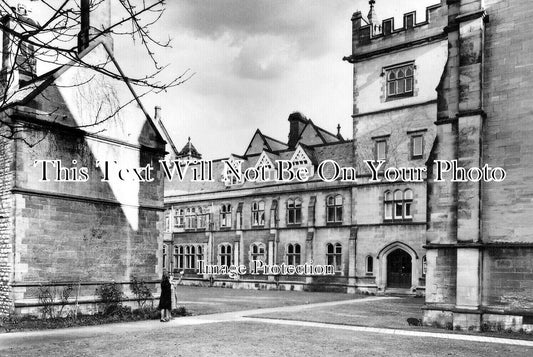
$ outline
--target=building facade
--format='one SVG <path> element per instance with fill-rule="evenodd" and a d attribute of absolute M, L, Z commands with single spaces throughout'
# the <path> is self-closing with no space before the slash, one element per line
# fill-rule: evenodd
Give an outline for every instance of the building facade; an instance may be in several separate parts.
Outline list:
<path fill-rule="evenodd" d="M 35 67 L 6 67 L 16 61 L 3 61 L 2 74 L 18 72 L 22 68 L 25 72 L 20 81 L 9 83 L 13 88 L 5 88 L 7 81 L 1 82 L 10 97 L 2 116 L 0 143 L 0 313 L 37 313 L 40 307 L 39 290 L 48 287 L 57 292 L 70 285 L 75 287 L 68 304 L 74 304 L 74 295 L 81 310 L 95 311 L 95 289 L 102 283 L 116 282 L 131 297 L 130 285 L 133 275 L 155 285 L 162 273 L 161 262 L 163 219 L 163 179 L 156 161 L 165 157 L 165 141 L 160 133 L 160 123 L 148 115 L 132 88 L 123 80 L 110 78 L 91 68 L 68 63 L 40 76 L 35 75 Z M 85 62 L 96 65 L 106 63 L 106 70 L 121 73 L 113 55 L 112 38 L 98 35 L 98 40 L 89 40 L 102 28 L 108 27 L 111 1 L 100 3 L 97 11 L 82 17 L 82 24 L 79 55 Z M 154 167 L 153 182 L 141 182 L 133 179 L 121 180 L 116 177 L 118 168 L 142 168 L 149 164 Z M 18 47 L 10 42 L 17 38 L 3 32 L 3 56 L 14 55 L 8 50 Z M 4 16 L 3 23 L 13 21 L 9 14 Z M 84 0 L 81 5 L 89 8 L 89 2 Z M 104 169 L 106 160 L 110 165 L 108 170 Z M 106 170 L 111 176 L 105 181 Z M 24 12 L 15 16 L 27 16 Z M 18 128 L 13 136 L 12 128 Z"/>
<path fill-rule="evenodd" d="M 224 160 L 213 160 L 214 182 L 191 182 L 191 175 L 180 182 L 171 181 L 165 188 L 166 223 L 165 246 L 165 266 L 174 271 L 185 270 L 185 281 L 192 284 L 228 286 L 243 288 L 340 291 L 395 292 L 422 294 L 424 289 L 424 279 L 426 212 L 425 183 L 383 185 L 369 182 L 368 174 L 354 174 L 358 167 L 354 143 L 363 139 L 346 140 L 338 133 L 334 135 L 319 127 L 299 113 L 293 113 L 288 117 L 289 127 L 288 143 L 284 143 L 265 135 L 257 130 L 243 156 L 234 155 L 231 159 L 242 160 L 242 169 L 266 167 L 273 170 L 279 160 L 288 160 L 296 167 L 307 167 L 313 174 L 308 182 L 225 182 L 219 175 L 224 172 Z M 412 133 L 396 139 L 398 148 L 374 150 L 373 135 L 383 140 L 387 135 L 385 127 L 375 128 L 363 137 L 368 138 L 368 159 L 405 156 L 410 159 L 423 161 L 429 153 L 431 124 L 423 116 Z M 224 275 L 198 274 L 198 260 L 213 265 L 245 265 L 248 269 L 254 260 L 261 260 L 270 265 L 295 265 L 307 263 L 318 265 L 334 265 L 335 275 L 245 274 L 236 279 Z M 327 160 L 334 160 L 340 168 L 349 168 L 346 179 L 331 179 L 335 173 L 335 166 Z M 416 155 L 412 158 L 410 144 L 416 136 Z M 191 147 L 189 142 L 178 157 Z"/>
<path fill-rule="evenodd" d="M 213 183 L 174 184 L 165 189 L 166 224 L 165 265 L 173 270 L 186 269 L 190 283 L 245 286 L 254 288 L 334 289 L 380 293 L 395 292 L 425 293 L 424 323 L 468 329 L 493 328 L 532 329 L 533 315 L 532 285 L 533 281 L 532 187 L 528 182 L 533 166 L 533 157 L 528 138 L 533 128 L 528 117 L 532 104 L 528 95 L 531 84 L 531 40 L 526 30 L 533 8 L 526 0 L 442 0 L 421 14 L 411 12 L 404 14 L 400 25 L 392 18 L 379 21 L 375 1 L 371 1 L 368 16 L 356 11 L 352 18 L 353 49 L 344 59 L 354 65 L 353 141 L 346 141 L 326 135 L 300 114 L 291 113 L 289 140 L 285 143 L 256 132 L 244 155 L 232 157 L 243 161 L 247 167 L 266 165 L 280 157 L 307 164 L 313 170 L 323 160 L 332 159 L 357 169 L 357 182 L 323 182 L 315 177 L 307 183 L 280 184 L 252 183 L 225 185 L 218 176 Z M 239 280 L 218 277 L 214 281 L 194 273 L 195 262 L 203 260 L 213 264 L 247 264 L 257 258 L 271 263 L 296 262 L 335 263 L 335 277 L 244 276 Z M 434 180 L 435 160 L 456 160 L 459 167 L 502 167 L 508 174 L 503 182 L 453 182 L 452 177 L 445 175 L 443 183 Z M 382 161 L 375 180 L 368 162 Z M 214 162 L 216 173 L 223 169 L 221 160 Z M 399 173 L 391 180 L 386 180 L 385 173 Z M 342 214 L 338 222 L 335 214 L 337 207 Z M 417 172 L 400 168 L 423 168 Z"/>
<path fill-rule="evenodd" d="M 427 271 L 426 290 L 425 323 L 452 326 L 456 329 L 533 329 L 533 301 L 531 295 L 533 280 L 533 227 L 530 218 L 533 207 L 532 187 L 527 181 L 533 168 L 533 157 L 528 138 L 533 129 L 530 118 L 532 103 L 529 95 L 531 84 L 531 41 L 527 28 L 533 9 L 528 1 L 486 0 L 445 0 L 427 9 L 425 21 L 419 21 L 415 12 L 403 15 L 403 23 L 395 26 L 394 19 L 386 19 L 379 23 L 363 20 L 360 12 L 353 15 L 353 52 L 347 59 L 354 64 L 354 123 L 356 156 L 362 153 L 358 138 L 362 128 L 377 125 L 389 115 L 402 129 L 416 121 L 424 107 L 429 119 L 428 140 L 430 155 L 427 164 L 429 173 L 425 190 L 427 231 L 424 227 Z M 441 183 L 434 179 L 435 160 L 456 160 L 459 167 L 502 167 L 507 175 L 503 182 L 470 180 L 452 180 L 451 172 Z M 433 97 L 432 101 L 422 105 L 412 103 L 425 96 Z M 369 107 L 368 102 L 375 103 L 376 107 Z M 402 111 L 406 118 L 402 124 Z"/>

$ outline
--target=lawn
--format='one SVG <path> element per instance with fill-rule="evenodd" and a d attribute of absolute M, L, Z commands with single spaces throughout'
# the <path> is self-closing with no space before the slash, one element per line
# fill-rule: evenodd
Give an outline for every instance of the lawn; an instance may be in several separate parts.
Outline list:
<path fill-rule="evenodd" d="M 177 294 L 178 298 L 178 305 L 185 307 L 187 311 L 193 315 L 202 315 L 216 313 L 275 307 L 299 305 L 323 302 L 344 300 L 364 298 L 366 296 L 357 294 L 305 292 L 293 291 L 257 290 L 248 290 L 242 289 L 194 287 L 190 286 L 178 286 Z"/>
<path fill-rule="evenodd" d="M 405 328 L 409 326 L 406 320 L 411 317 L 419 319 L 423 318 L 423 312 L 421 308 L 424 304 L 424 298 L 404 297 L 384 300 L 366 302 L 362 301 L 354 304 L 341 305 L 312 309 L 308 311 L 303 315 L 297 312 L 272 313 L 253 316 L 267 318 L 277 318 L 293 320 L 301 320 L 326 323 L 391 328 Z"/>

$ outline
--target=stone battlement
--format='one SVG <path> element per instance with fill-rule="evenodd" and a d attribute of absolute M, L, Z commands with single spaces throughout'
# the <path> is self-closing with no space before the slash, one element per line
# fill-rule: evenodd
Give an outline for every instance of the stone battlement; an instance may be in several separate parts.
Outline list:
<path fill-rule="evenodd" d="M 417 15 L 416 11 L 408 12 L 403 15 L 403 22 L 400 27 L 396 27 L 394 18 L 387 18 L 380 22 L 371 23 L 363 17 L 361 11 L 355 12 L 351 18 L 352 24 L 352 54 L 344 59 L 352 63 L 354 63 L 374 55 L 378 55 L 395 50 L 396 48 L 414 46 L 446 36 L 444 30 L 448 23 L 448 16 L 446 2 L 443 0 L 441 3 L 430 6 L 426 8 L 425 20 L 421 22 L 417 22 Z"/>

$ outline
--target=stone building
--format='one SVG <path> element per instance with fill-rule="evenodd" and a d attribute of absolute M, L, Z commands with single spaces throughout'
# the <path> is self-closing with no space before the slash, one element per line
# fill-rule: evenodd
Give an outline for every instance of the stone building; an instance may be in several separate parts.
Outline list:
<path fill-rule="evenodd" d="M 340 133 L 333 134 L 315 125 L 313 121 L 296 112 L 289 116 L 289 133 L 287 143 L 274 139 L 257 130 L 242 156 L 234 155 L 230 158 L 242 161 L 242 168 L 274 168 L 278 160 L 289 160 L 297 167 L 306 167 L 314 174 L 308 182 L 225 182 L 219 175 L 225 171 L 223 160 L 213 160 L 213 182 L 192 182 L 192 172 L 182 181 L 172 181 L 165 186 L 166 225 L 165 244 L 165 266 L 174 271 L 185 270 L 187 283 L 269 289 L 322 290 L 383 292 L 424 293 L 424 250 L 426 222 L 425 183 L 382 185 L 368 182 L 367 174 L 360 174 L 356 186 L 354 179 L 329 180 L 335 172 L 332 163 L 323 165 L 325 180 L 319 177 L 320 164 L 332 159 L 342 168 L 361 168 L 356 159 L 354 144 L 366 138 L 367 159 L 404 156 L 423 164 L 429 153 L 434 134 L 431 117 L 424 103 L 414 127 L 407 127 L 401 123 L 407 132 L 396 135 L 396 127 L 389 126 L 393 119 L 388 116 L 380 127 L 368 128 L 369 132 L 352 140 L 345 140 Z M 211 281 L 208 274 L 197 275 L 198 260 L 217 265 L 243 265 L 249 268 L 252 261 L 259 259 L 271 265 L 312 263 L 316 265 L 334 265 L 334 276 L 246 274 L 236 280 L 226 276 L 216 276 Z M 380 143 L 393 131 L 394 148 L 374 150 L 374 135 Z M 411 157 L 410 145 L 416 142 L 416 155 Z M 434 116 L 436 109 L 433 97 Z"/>
<path fill-rule="evenodd" d="M 0 313 L 19 312 L 37 312 L 39 287 L 48 286 L 59 291 L 69 284 L 74 284 L 74 295 L 79 296 L 80 309 L 93 310 L 95 301 L 95 289 L 99 284 L 113 281 L 124 286 L 125 293 L 130 294 L 129 285 L 133 275 L 152 283 L 160 278 L 163 222 L 163 179 L 156 162 L 166 155 L 160 120 L 152 120 L 130 85 L 125 80 L 114 79 L 88 67 L 67 63 L 39 76 L 34 72 L 35 66 L 24 68 L 25 74 L 7 90 L 13 93 L 2 119 L 13 126 L 2 125 L 0 140 Z M 113 55 L 112 37 L 98 35 L 98 29 L 109 27 L 110 1 L 99 4 L 98 10 L 82 16 L 78 55 L 89 64 L 107 63 L 105 69 L 117 73 L 122 73 Z M 139 182 L 133 175 L 133 168 L 143 168 L 153 164 L 152 182 Z M 3 33 L 4 57 L 13 55 L 9 50 L 14 37 Z M 7 68 L 14 60 L 4 60 L 2 74 L 8 73 L 15 68 Z M 15 124 L 19 130 L 13 138 L 8 132 Z M 124 181 L 117 179 L 118 169 L 128 169 L 123 172 Z M 14 19 L 7 14 L 1 21 L 8 23 Z M 90 7 L 88 0 L 83 0 L 81 9 Z M 110 161 L 108 171 L 105 167 L 104 161 Z M 110 180 L 101 180 L 109 172 Z M 47 164 L 41 160 L 54 160 Z"/>
<path fill-rule="evenodd" d="M 445 0 L 427 9 L 425 18 L 419 19 L 415 13 L 406 13 L 401 24 L 395 26 L 394 19 L 385 19 L 379 25 L 363 19 L 360 11 L 353 15 L 353 52 L 347 59 L 354 64 L 354 142 L 356 157 L 364 154 L 360 147 L 370 140 L 364 134 L 387 118 L 398 125 L 387 139 L 387 145 L 400 130 L 408 134 L 420 125 L 414 123 L 422 116 L 428 116 L 428 124 L 433 124 L 424 135 L 425 149 L 429 151 L 427 188 L 422 189 L 427 201 L 426 215 L 428 226 L 422 228 L 427 254 L 425 323 L 467 329 L 494 328 L 533 329 L 533 224 L 530 218 L 533 211 L 533 187 L 528 181 L 533 170 L 533 153 L 529 138 L 533 131 L 531 120 L 531 62 L 533 47 L 528 25 L 533 14 L 533 6 L 526 0 Z M 457 160 L 459 167 L 502 167 L 508 175 L 503 182 L 453 182 L 451 176 L 446 176 L 444 182 L 435 182 L 433 173 L 435 160 Z"/>

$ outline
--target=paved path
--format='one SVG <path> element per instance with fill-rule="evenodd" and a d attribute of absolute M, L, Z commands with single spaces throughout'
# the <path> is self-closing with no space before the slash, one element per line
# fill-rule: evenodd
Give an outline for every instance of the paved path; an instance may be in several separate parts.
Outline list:
<path fill-rule="evenodd" d="M 57 342 L 63 340 L 70 340 L 78 338 L 95 337 L 101 335 L 117 335 L 127 333 L 131 333 L 170 328 L 168 327 L 218 323 L 223 322 L 233 322 L 237 323 L 246 322 L 325 329 L 330 329 L 378 334 L 431 338 L 511 345 L 529 347 L 533 347 L 533 341 L 489 337 L 483 336 L 441 333 L 385 328 L 381 328 L 300 321 L 264 318 L 253 316 L 268 313 L 303 311 L 307 309 L 349 304 L 365 303 L 372 301 L 397 299 L 393 297 L 374 297 L 363 299 L 347 300 L 291 306 L 248 310 L 197 316 L 192 316 L 176 318 L 167 323 L 162 323 L 156 320 L 78 327 L 65 329 L 19 332 L 0 334 L 0 350 L 14 348 L 21 345 L 27 346 L 32 345 L 37 345 L 45 341 L 53 340 Z"/>

